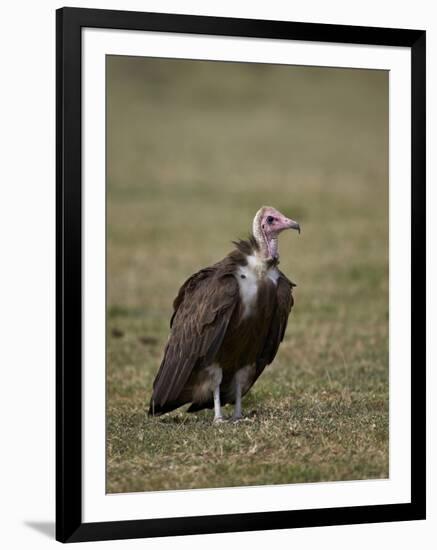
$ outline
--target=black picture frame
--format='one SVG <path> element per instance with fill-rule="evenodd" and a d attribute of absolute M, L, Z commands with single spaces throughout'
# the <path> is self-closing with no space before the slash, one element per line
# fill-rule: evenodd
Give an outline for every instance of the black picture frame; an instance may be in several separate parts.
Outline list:
<path fill-rule="evenodd" d="M 425 118 L 425 71 L 426 33 L 422 30 L 380 28 L 167 14 L 70 8 L 61 8 L 56 13 L 57 164 L 56 168 L 57 190 L 57 236 L 56 377 L 56 537 L 58 541 L 69 542 L 212 533 L 425 519 L 426 512 L 425 445 L 426 410 L 425 405 Z M 82 523 L 82 393 L 82 288 L 81 133 L 82 129 L 81 90 L 81 30 L 86 27 L 229 36 L 406 47 L 411 48 L 411 103 L 412 215 L 411 286 L 412 308 L 411 389 L 412 425 L 411 442 L 411 503 L 396 504 L 190 517 Z"/>

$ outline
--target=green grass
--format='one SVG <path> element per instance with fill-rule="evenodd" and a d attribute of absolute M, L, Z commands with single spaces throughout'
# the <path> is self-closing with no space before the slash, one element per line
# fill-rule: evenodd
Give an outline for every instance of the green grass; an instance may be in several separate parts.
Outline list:
<path fill-rule="evenodd" d="M 379 478 L 388 477 L 388 80 L 385 72 L 150 60 L 117 57 L 108 59 L 108 287 L 107 438 L 107 491 L 120 492 Z M 211 411 L 188 416 L 182 409 L 161 418 L 149 419 L 145 415 L 166 339 L 173 298 L 182 282 L 195 271 L 222 258 L 231 248 L 231 240 L 248 235 L 254 213 L 262 204 L 270 204 L 301 223 L 302 235 L 285 234 L 280 238 L 281 269 L 296 283 L 295 304 L 284 341 L 276 358 L 242 402 L 248 419 L 237 424 L 211 425 Z"/>

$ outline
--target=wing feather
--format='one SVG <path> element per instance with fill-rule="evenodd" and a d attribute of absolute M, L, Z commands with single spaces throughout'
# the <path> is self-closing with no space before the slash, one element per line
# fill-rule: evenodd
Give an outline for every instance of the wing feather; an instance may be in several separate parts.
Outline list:
<path fill-rule="evenodd" d="M 269 331 L 263 348 L 256 361 L 256 371 L 253 384 L 263 371 L 266 366 L 273 362 L 280 345 L 283 340 L 288 322 L 289 315 L 294 303 L 292 288 L 296 285 L 289 280 L 281 271 L 277 282 L 276 305 L 273 315 Z"/>
<path fill-rule="evenodd" d="M 162 408 L 168 403 L 177 400 L 194 368 L 198 366 L 207 366 L 213 363 L 216 355 L 222 343 L 231 317 L 238 300 L 238 284 L 231 272 L 221 270 L 217 268 L 206 268 L 195 274 L 187 280 L 181 288 L 174 302 L 174 312 L 171 319 L 171 332 L 164 352 L 164 356 L 154 383 L 151 404 L 151 410 Z"/>

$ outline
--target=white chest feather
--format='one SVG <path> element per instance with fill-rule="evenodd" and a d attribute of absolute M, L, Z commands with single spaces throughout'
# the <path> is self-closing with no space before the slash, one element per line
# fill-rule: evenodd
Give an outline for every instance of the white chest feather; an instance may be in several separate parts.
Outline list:
<path fill-rule="evenodd" d="M 264 262 L 255 256 L 248 256 L 248 264 L 245 266 L 240 266 L 236 274 L 239 286 L 240 297 L 242 301 L 244 308 L 243 318 L 250 316 L 255 312 L 256 308 L 259 285 L 262 280 L 269 279 L 276 285 L 279 276 L 279 272 L 275 267 L 267 268 L 266 267 Z"/>
<path fill-rule="evenodd" d="M 244 308 L 243 318 L 249 316 L 253 313 L 257 300 L 258 286 L 259 282 L 254 272 L 247 267 L 249 266 L 240 266 L 237 273 L 237 278 L 239 285 L 240 298 L 241 298 Z"/>

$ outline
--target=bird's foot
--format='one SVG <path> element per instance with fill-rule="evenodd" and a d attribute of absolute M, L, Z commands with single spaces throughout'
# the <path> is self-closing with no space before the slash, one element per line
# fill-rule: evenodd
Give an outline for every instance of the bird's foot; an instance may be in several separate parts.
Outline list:
<path fill-rule="evenodd" d="M 213 420 L 213 424 L 217 424 L 225 422 L 225 420 L 223 416 L 215 416 Z"/>

